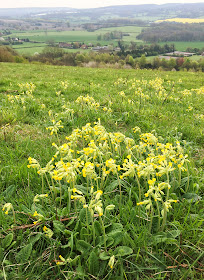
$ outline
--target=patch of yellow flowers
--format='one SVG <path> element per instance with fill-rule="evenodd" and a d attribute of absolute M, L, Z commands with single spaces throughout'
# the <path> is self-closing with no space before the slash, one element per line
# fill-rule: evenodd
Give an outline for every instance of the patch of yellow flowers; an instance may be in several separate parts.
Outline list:
<path fill-rule="evenodd" d="M 171 207 L 171 204 L 178 201 L 171 198 L 170 193 L 174 186 L 170 185 L 170 177 L 187 171 L 188 155 L 185 155 L 183 148 L 178 140 L 176 144 L 168 143 L 160 143 L 155 135 L 151 133 L 146 133 L 140 134 L 140 140 L 138 144 L 135 143 L 134 139 L 130 138 L 119 132 L 109 134 L 101 124 L 100 119 L 92 126 L 89 122 L 80 129 L 74 129 L 71 135 L 67 137 L 67 142 L 60 146 L 53 144 L 56 149 L 56 152 L 46 166 L 42 168 L 37 160 L 30 157 L 28 167 L 32 167 L 37 169 L 38 173 L 42 175 L 47 174 L 55 181 L 69 184 L 73 193 L 70 198 L 73 200 L 78 200 L 82 203 L 84 208 L 88 208 L 92 215 L 97 212 L 99 216 L 103 214 L 102 202 L 99 198 L 106 189 L 106 182 L 118 179 L 120 184 L 120 180 L 128 180 L 129 177 L 135 178 L 137 184 L 140 200 L 143 195 L 146 199 L 142 201 L 138 201 L 136 205 L 144 205 L 147 210 L 154 206 L 155 202 L 164 217 Z M 91 198 L 88 204 L 86 201 L 86 195 L 75 187 L 79 184 L 87 185 Z M 140 128 L 134 127 L 133 132 L 139 132 Z M 149 184 L 144 183 L 145 181 Z"/>
<path fill-rule="evenodd" d="M 76 100 L 75 102 L 80 105 L 81 105 L 82 108 L 87 107 L 89 107 L 91 109 L 96 109 L 101 105 L 97 102 L 96 102 L 94 98 L 89 96 L 89 95 L 85 96 L 79 96 Z"/>

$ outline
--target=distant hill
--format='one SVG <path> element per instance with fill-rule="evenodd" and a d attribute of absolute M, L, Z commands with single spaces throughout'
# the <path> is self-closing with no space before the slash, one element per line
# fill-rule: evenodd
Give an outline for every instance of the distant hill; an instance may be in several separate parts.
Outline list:
<path fill-rule="evenodd" d="M 35 16 L 39 14 L 50 14 L 62 12 L 75 12 L 76 10 L 77 9 L 67 8 L 51 8 L 39 8 L 41 7 L 37 8 L 37 7 L 35 8 L 0 8 L 0 18 L 20 18 L 24 17 Z"/>
<path fill-rule="evenodd" d="M 159 5 L 153 4 L 137 5 L 133 5 L 113 6 L 97 8 L 87 9 L 78 9 L 58 7 L 54 8 L 20 8 L 4 9 L 0 9 L 0 18 L 13 18 L 34 17 L 39 16 L 37 17 L 54 18 L 59 17 L 68 18 L 73 16 L 76 18 L 80 18 L 87 17 L 91 20 L 99 20 L 112 17 L 113 18 L 131 18 L 146 17 L 165 18 L 174 17 L 195 18 L 204 17 L 204 3 L 199 3 L 185 4 L 180 3 L 176 4 L 167 4 Z"/>

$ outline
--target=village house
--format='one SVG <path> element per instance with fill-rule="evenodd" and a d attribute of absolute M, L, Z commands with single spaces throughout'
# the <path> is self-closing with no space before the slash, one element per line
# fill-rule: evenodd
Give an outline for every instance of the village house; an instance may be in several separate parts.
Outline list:
<path fill-rule="evenodd" d="M 88 49 L 88 46 L 85 44 L 84 43 L 81 47 L 81 49 Z"/>
<path fill-rule="evenodd" d="M 175 51 L 173 52 L 167 53 L 164 55 L 170 56 L 174 56 L 185 57 L 189 57 L 195 55 L 195 53 L 185 52 L 179 51 Z"/>
<path fill-rule="evenodd" d="M 69 43 L 61 42 L 59 44 L 59 48 L 66 48 L 73 49 L 73 45 Z"/>
<path fill-rule="evenodd" d="M 120 52 L 121 50 L 121 48 L 119 47 L 117 47 L 115 48 L 114 49 L 115 52 Z"/>
<path fill-rule="evenodd" d="M 98 47 L 93 47 L 92 50 L 94 51 L 101 52 L 105 52 L 109 51 L 109 50 L 108 46 L 96 46 Z"/>

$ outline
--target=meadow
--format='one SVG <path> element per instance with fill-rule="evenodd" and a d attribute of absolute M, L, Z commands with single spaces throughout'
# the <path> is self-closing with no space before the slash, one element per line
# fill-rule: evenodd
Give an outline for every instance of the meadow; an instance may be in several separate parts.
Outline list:
<path fill-rule="evenodd" d="M 203 263 L 203 192 L 204 176 L 203 172 L 204 160 L 204 73 L 166 72 L 146 70 L 128 70 L 94 69 L 75 67 L 62 67 L 42 65 L 0 63 L 0 207 L 0 258 L 2 271 L 0 275 L 1 279 L 133 279 L 202 279 L 204 270 Z"/>
<path fill-rule="evenodd" d="M 169 45 L 173 44 L 175 45 L 175 49 L 179 51 L 186 51 L 187 48 L 197 48 L 201 49 L 204 48 L 204 42 L 195 41 L 191 42 L 186 42 L 184 41 L 180 42 L 176 41 L 178 42 L 174 41 L 169 41 L 168 43 Z M 158 44 L 164 45 L 164 43 L 160 43 Z"/>
<path fill-rule="evenodd" d="M 94 32 L 89 32 L 85 30 L 79 30 L 63 31 L 43 30 L 38 30 L 36 31 L 31 31 L 17 32 L 13 31 L 11 36 L 22 38 L 22 39 L 29 38 L 30 41 L 42 42 L 43 43 L 50 41 L 59 42 L 83 42 L 87 44 L 90 43 L 97 43 L 97 36 L 100 34 L 100 31 L 98 30 Z M 102 44 L 104 43 L 102 40 Z M 102 34 L 104 31 L 101 32 Z"/>
<path fill-rule="evenodd" d="M 15 45 L 12 47 L 19 55 L 32 56 L 36 54 L 34 53 L 42 53 L 45 49 L 45 48 L 49 46 L 48 44 L 44 43 L 25 43 L 21 45 Z M 73 49 L 63 48 L 64 51 L 70 53 L 74 53 L 79 52 L 81 53 L 88 52 L 91 50 L 89 49 Z"/>

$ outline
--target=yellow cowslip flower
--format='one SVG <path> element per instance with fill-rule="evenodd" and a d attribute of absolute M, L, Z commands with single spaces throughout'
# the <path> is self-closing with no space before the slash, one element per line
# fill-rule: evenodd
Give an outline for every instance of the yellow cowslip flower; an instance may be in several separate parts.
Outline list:
<path fill-rule="evenodd" d="M 53 125 L 46 128 L 46 129 L 51 131 L 50 134 L 51 135 L 53 135 L 53 133 L 57 134 L 58 130 L 61 128 L 63 128 L 63 125 L 61 125 L 61 120 L 58 121 L 52 120 Z"/>
<path fill-rule="evenodd" d="M 89 107 L 91 109 L 96 109 L 101 105 L 97 102 L 96 102 L 94 98 L 89 96 L 88 94 L 86 97 L 82 96 L 79 96 L 76 100 L 75 102 L 78 104 L 80 104 L 82 107 L 85 106 Z"/>
<path fill-rule="evenodd" d="M 40 201 L 39 198 L 47 198 L 48 196 L 48 194 L 39 194 L 41 195 L 37 194 L 34 198 L 33 200 L 34 204 L 35 202 L 39 202 Z"/>
<path fill-rule="evenodd" d="M 83 177 L 85 177 L 96 178 L 97 176 L 96 171 L 95 173 L 95 168 L 94 164 L 90 162 L 86 162 L 84 168 L 82 169 L 82 173 Z"/>
<path fill-rule="evenodd" d="M 33 215 L 33 217 L 37 217 L 38 220 L 33 223 L 35 224 L 43 220 L 44 218 L 44 216 L 38 213 L 37 212 L 36 210 Z"/>
<path fill-rule="evenodd" d="M 82 195 L 83 193 L 75 188 L 72 189 L 73 193 L 78 193 L 76 194 Z"/>
<path fill-rule="evenodd" d="M 110 204 L 112 205 L 109 205 L 104 209 L 108 211 L 114 210 L 115 206 L 116 205 Z"/>
<path fill-rule="evenodd" d="M 2 211 L 4 211 L 5 214 L 8 215 L 8 213 L 12 208 L 13 210 L 13 207 L 11 203 L 7 203 L 3 206 Z"/>
<path fill-rule="evenodd" d="M 44 231 L 46 236 L 50 238 L 52 237 L 54 233 L 53 232 L 53 231 L 45 226 L 43 227 L 43 231 Z"/>
<path fill-rule="evenodd" d="M 99 206 L 95 206 L 95 211 L 98 212 L 99 216 L 102 216 L 103 214 L 103 209 Z"/>
<path fill-rule="evenodd" d="M 60 260 L 64 262 L 65 260 L 60 254 L 59 256 Z"/>
<path fill-rule="evenodd" d="M 86 202 L 85 197 L 82 195 L 71 195 L 71 199 L 78 200 L 82 203 L 85 204 Z"/>
<path fill-rule="evenodd" d="M 46 231 L 48 229 L 45 225 L 43 228 L 43 231 Z"/>
<path fill-rule="evenodd" d="M 31 168 L 29 167 L 40 169 L 40 165 L 36 159 L 29 157 L 28 159 L 29 163 L 30 164 L 26 166 L 29 168 Z"/>
<path fill-rule="evenodd" d="M 111 158 L 108 160 L 106 160 L 106 166 L 110 169 L 107 171 L 112 172 L 113 172 L 113 174 L 117 173 L 117 166 L 115 162 L 117 161 Z M 108 172 L 107 174 L 109 174 Z"/>
<path fill-rule="evenodd" d="M 153 145 L 157 144 L 158 140 L 152 133 L 145 133 L 140 135 L 141 140 L 142 140 L 148 144 Z"/>
<path fill-rule="evenodd" d="M 115 260 L 115 256 L 114 255 L 112 256 L 111 257 L 108 263 L 108 264 L 111 269 L 113 269 L 113 267 Z"/>
<path fill-rule="evenodd" d="M 38 214 L 36 210 L 33 215 L 33 217 L 40 215 Z"/>
<path fill-rule="evenodd" d="M 59 91 L 55 93 L 57 94 L 55 95 L 60 96 L 61 95 L 61 91 Z"/>
<path fill-rule="evenodd" d="M 170 199 L 168 200 L 163 203 L 163 206 L 164 208 L 161 212 L 161 213 L 163 217 L 165 212 L 163 211 L 169 212 L 169 209 L 172 208 L 171 203 L 176 203 L 179 201 L 177 200 Z"/>
<path fill-rule="evenodd" d="M 156 178 L 151 179 L 153 180 L 148 180 L 148 184 L 152 186 L 152 184 L 153 186 L 156 181 Z"/>
<path fill-rule="evenodd" d="M 137 206 L 144 205 L 146 205 L 146 208 L 147 210 L 150 209 L 150 208 L 152 204 L 151 199 L 147 199 L 149 200 L 145 200 L 137 203 Z"/>
<path fill-rule="evenodd" d="M 99 190 L 94 193 L 95 195 L 96 193 L 95 199 L 98 200 L 103 193 L 103 191 Z"/>
<path fill-rule="evenodd" d="M 131 157 L 131 156 L 127 158 L 129 159 L 125 158 L 127 159 L 124 159 L 123 166 L 122 170 L 126 171 L 121 175 L 120 174 L 120 179 L 123 179 L 125 177 L 134 177 L 136 175 L 136 171 L 137 165 L 132 161 Z"/>
<path fill-rule="evenodd" d="M 137 126 L 136 125 L 133 129 L 133 132 L 136 133 L 138 132 L 139 134 L 141 131 L 141 129 Z"/>
<path fill-rule="evenodd" d="M 56 264 L 59 265 L 64 265 L 70 262 L 71 260 L 71 258 L 68 258 L 66 259 L 60 255 L 59 256 L 60 261 L 57 261 Z"/>

